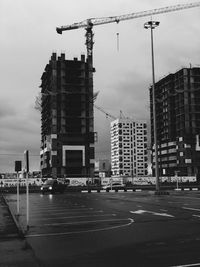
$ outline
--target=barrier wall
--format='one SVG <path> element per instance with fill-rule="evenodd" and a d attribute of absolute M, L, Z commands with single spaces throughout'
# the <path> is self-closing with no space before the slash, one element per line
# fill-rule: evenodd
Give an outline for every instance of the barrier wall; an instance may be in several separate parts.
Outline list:
<path fill-rule="evenodd" d="M 84 186 L 97 183 L 98 184 L 105 185 L 117 182 L 125 184 L 129 183 L 135 185 L 155 185 L 156 183 L 156 178 L 154 177 L 116 177 L 94 178 L 88 178 L 82 177 L 84 178 L 58 178 L 58 182 L 59 181 L 66 184 L 70 186 Z M 162 183 L 176 183 L 174 182 L 183 183 L 188 183 L 193 182 L 191 183 L 197 182 L 196 177 L 192 176 L 190 177 L 186 176 L 182 177 L 177 176 L 179 177 L 172 176 L 174 177 L 160 177 L 159 180 Z M 17 184 L 17 179 L 12 178 L 14 179 L 0 179 L 0 187 L 15 187 Z M 29 185 L 36 186 L 40 186 L 48 179 L 53 179 L 51 178 L 28 178 L 29 184 Z M 25 186 L 26 184 L 26 179 L 24 178 L 19 178 L 20 187 L 21 186 Z"/>

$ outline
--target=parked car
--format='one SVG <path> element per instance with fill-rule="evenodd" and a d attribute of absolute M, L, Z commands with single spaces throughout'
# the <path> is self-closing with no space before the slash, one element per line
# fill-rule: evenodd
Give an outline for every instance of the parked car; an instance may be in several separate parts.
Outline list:
<path fill-rule="evenodd" d="M 47 192 L 53 193 L 52 194 L 57 192 L 62 193 L 64 193 L 66 186 L 65 184 L 59 182 L 55 179 L 50 179 L 52 180 L 46 180 L 44 184 L 41 187 L 41 191 L 43 194 Z"/>
<path fill-rule="evenodd" d="M 113 182 L 112 184 L 108 184 L 102 187 L 102 189 L 109 191 L 110 190 L 114 190 L 125 189 L 125 185 L 121 183 L 117 182 Z"/>

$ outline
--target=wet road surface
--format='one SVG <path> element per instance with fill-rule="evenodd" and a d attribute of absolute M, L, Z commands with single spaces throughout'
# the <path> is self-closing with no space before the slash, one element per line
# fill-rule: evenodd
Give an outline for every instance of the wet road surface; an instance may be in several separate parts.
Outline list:
<path fill-rule="evenodd" d="M 153 192 L 135 192 L 130 193 L 126 192 L 121 193 L 71 193 L 50 195 L 30 194 L 30 214 L 29 223 L 30 227 L 25 236 L 44 266 L 112 266 L 176 266 L 181 265 L 196 266 L 200 265 L 200 192 L 179 192 L 168 195 L 160 196 L 155 196 Z M 20 224 L 26 231 L 26 194 L 20 195 Z M 16 195 L 8 195 L 7 199 L 13 212 L 16 212 Z"/>

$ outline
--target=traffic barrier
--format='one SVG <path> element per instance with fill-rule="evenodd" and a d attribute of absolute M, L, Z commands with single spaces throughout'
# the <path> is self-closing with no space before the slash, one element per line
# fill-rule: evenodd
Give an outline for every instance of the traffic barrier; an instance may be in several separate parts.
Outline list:
<path fill-rule="evenodd" d="M 135 190 L 131 189 L 126 189 L 125 193 L 126 192 L 133 192 Z"/>
<path fill-rule="evenodd" d="M 102 189 L 98 188 L 96 189 L 85 189 L 80 191 L 83 193 L 104 193 L 109 192 L 111 193 L 120 192 L 118 193 L 123 192 L 139 192 L 146 191 L 146 189 L 138 188 L 132 188 L 126 189 L 128 188 L 122 189 Z M 196 188 L 188 187 L 189 188 L 179 187 L 181 188 L 177 188 L 171 189 L 178 192 L 183 191 L 196 191 L 200 190 L 200 187 L 194 187 Z M 164 193 L 169 191 L 163 190 L 162 190 L 158 192 L 162 192 L 162 194 L 166 194 Z"/>

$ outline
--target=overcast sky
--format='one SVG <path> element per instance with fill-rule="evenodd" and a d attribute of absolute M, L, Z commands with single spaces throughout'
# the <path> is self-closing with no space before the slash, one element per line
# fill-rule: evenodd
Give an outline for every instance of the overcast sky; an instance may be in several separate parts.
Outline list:
<path fill-rule="evenodd" d="M 28 148 L 30 155 L 30 170 L 39 170 L 40 132 L 40 113 L 34 109 L 35 98 L 39 91 L 40 79 L 45 67 L 51 56 L 52 52 L 65 52 L 68 60 L 86 53 L 85 42 L 85 30 L 81 29 L 65 32 L 61 35 L 56 34 L 56 27 L 70 24 L 91 18 L 120 15 L 173 5 L 192 2 L 190 1 L 170 0 L 75 0 L 0 0 L 0 7 L 0 86 L 0 172 L 14 171 L 14 160 L 23 160 L 23 152 Z M 149 87 L 152 81 L 151 68 L 150 31 L 145 30 L 143 26 L 151 17 L 122 21 L 118 24 L 107 24 L 94 27 L 94 66 L 96 70 L 94 77 L 94 91 L 100 91 L 95 103 L 107 112 L 117 117 L 123 111 L 124 116 L 140 120 L 149 120 Z M 160 21 L 160 25 L 154 32 L 155 66 L 156 80 L 176 71 L 183 67 L 200 66 L 200 7 L 154 16 L 152 19 Z M 95 129 L 98 133 L 98 142 L 96 146 L 96 158 L 109 158 L 110 152 L 110 118 L 106 118 L 105 114 L 95 108 Z M 117 33 L 119 33 L 119 52 L 117 48 Z"/>

